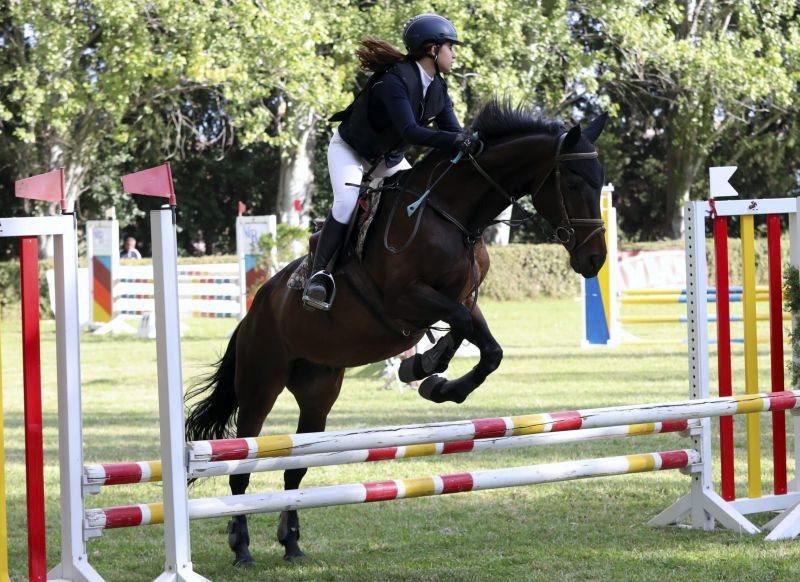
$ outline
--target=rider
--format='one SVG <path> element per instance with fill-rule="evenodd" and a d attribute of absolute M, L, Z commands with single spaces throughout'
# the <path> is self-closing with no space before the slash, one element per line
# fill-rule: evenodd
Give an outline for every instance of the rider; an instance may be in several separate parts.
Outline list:
<path fill-rule="evenodd" d="M 365 37 L 356 53 L 362 68 L 374 73 L 350 106 L 329 119 L 342 122 L 334 131 L 328 150 L 328 164 L 334 198 L 333 207 L 326 219 L 319 239 L 310 276 L 303 295 L 303 303 L 310 308 L 329 310 L 333 301 L 334 281 L 327 269 L 332 258 L 342 243 L 359 194 L 359 187 L 351 184 L 360 184 L 365 173 L 371 169 L 370 178 L 384 178 L 411 167 L 403 155 L 411 144 L 450 150 L 454 148 L 470 151 L 474 142 L 455 117 L 446 84 L 440 74 L 450 72 L 455 57 L 453 46 L 460 43 L 455 28 L 449 20 L 436 14 L 427 13 L 415 16 L 404 24 L 403 38 L 407 53 L 403 53 L 380 39 Z M 438 130 L 426 128 L 433 121 Z"/>

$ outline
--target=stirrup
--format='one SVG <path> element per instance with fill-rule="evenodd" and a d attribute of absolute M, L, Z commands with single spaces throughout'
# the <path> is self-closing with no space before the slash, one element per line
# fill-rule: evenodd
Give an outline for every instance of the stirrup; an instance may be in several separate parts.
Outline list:
<path fill-rule="evenodd" d="M 324 311 L 330 311 L 336 295 L 336 287 L 334 277 L 322 269 L 310 276 L 303 293 L 302 300 L 304 306 L 314 309 Z M 308 288 L 312 281 L 318 278 L 327 279 L 322 283 L 326 288 L 331 290 L 328 302 L 318 300 L 308 296 Z"/>

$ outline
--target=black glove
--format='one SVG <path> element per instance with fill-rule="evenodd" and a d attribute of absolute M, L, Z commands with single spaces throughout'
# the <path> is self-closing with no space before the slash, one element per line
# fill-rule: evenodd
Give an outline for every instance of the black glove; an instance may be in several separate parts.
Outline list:
<path fill-rule="evenodd" d="M 474 155 L 482 149 L 482 144 L 478 138 L 478 134 L 469 129 L 466 129 L 458 134 L 454 143 L 454 147 L 466 155 Z"/>

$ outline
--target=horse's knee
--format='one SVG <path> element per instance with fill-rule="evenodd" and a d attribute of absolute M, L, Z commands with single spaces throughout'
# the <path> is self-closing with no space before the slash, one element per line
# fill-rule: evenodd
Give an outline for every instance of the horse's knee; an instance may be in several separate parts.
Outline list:
<path fill-rule="evenodd" d="M 504 355 L 502 347 L 498 344 L 488 349 L 488 357 L 490 365 L 493 371 L 497 369 L 502 361 Z"/>

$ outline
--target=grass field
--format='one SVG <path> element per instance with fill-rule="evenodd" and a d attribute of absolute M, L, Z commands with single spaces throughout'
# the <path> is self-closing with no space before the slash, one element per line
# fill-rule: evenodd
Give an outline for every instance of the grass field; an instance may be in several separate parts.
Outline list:
<path fill-rule="evenodd" d="M 194 569 L 212 580 L 786 580 L 800 580 L 800 541 L 773 544 L 723 531 L 712 533 L 674 529 L 650 529 L 645 523 L 688 489 L 688 478 L 674 471 L 385 503 L 301 511 L 303 548 L 308 556 L 301 564 L 286 564 L 275 538 L 276 515 L 251 517 L 251 548 L 258 564 L 247 571 L 233 570 L 226 540 L 226 518 L 192 522 Z M 573 300 L 542 300 L 528 303 L 483 303 L 483 309 L 506 354 L 501 368 L 463 405 L 433 405 L 411 391 L 381 389 L 379 364 L 351 370 L 329 421 L 330 430 L 683 399 L 688 395 L 684 330 L 678 325 L 630 330 L 652 341 L 611 349 L 579 349 L 579 304 Z M 82 341 L 82 362 L 86 462 L 157 459 L 158 436 L 155 343 L 134 338 L 86 337 Z M 308 486 L 414 476 L 680 448 L 689 444 L 674 434 L 555 447 L 311 469 L 302 485 Z M 7 313 L 2 332 L 10 549 L 13 580 L 26 579 L 26 549 L 22 388 L 19 322 Z M 163 529 L 159 525 L 109 532 L 88 544 L 90 561 L 108 580 L 149 580 L 160 574 L 163 566 Z M 53 323 L 43 324 L 45 439 L 49 566 L 56 564 L 58 545 L 57 430 Z M 230 321 L 191 320 L 182 344 L 185 381 L 197 376 L 224 349 Z M 161 500 L 158 483 L 107 489 L 87 501 L 90 507 Z M 283 395 L 268 420 L 265 433 L 292 432 L 297 409 L 288 394 Z M 229 494 L 226 477 L 200 481 L 190 494 L 196 497 Z M 282 475 L 276 474 L 253 475 L 250 492 L 282 487 Z M 744 477 L 743 422 L 737 422 L 737 476 Z M 764 390 L 769 390 L 767 348 L 761 346 L 760 376 Z M 451 377 L 469 370 L 475 360 L 457 358 L 448 373 Z M 771 489 L 769 441 L 764 439 L 764 487 Z M 738 379 L 742 377 L 741 345 L 734 348 Z M 680 314 L 678 305 L 664 308 Z M 744 495 L 743 479 L 737 493 Z"/>

